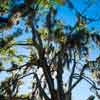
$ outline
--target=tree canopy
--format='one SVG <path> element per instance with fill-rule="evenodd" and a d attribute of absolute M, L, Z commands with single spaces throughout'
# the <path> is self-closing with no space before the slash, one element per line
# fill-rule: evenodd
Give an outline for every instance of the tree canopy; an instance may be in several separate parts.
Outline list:
<path fill-rule="evenodd" d="M 79 3 L 82 7 L 82 9 L 79 7 L 78 2 L 79 0 L 73 1 L 75 0 L 0 0 L 0 73 L 1 75 L 4 71 L 7 75 L 4 80 L 0 80 L 0 100 L 75 100 L 72 97 L 73 91 L 75 87 L 80 86 L 79 83 L 84 80 L 90 85 L 89 91 L 94 93 L 86 98 L 89 100 L 93 100 L 96 98 L 100 99 L 100 93 L 99 95 L 100 85 L 100 33 L 96 26 L 98 23 L 91 27 L 95 22 L 99 22 L 100 18 L 99 14 L 95 18 L 94 11 L 91 18 L 91 15 L 93 8 L 98 9 L 98 7 L 93 7 L 100 2 L 97 0 L 83 0 Z M 64 7 L 68 8 L 70 12 L 72 12 L 75 18 L 73 24 L 66 24 L 60 17 L 59 11 L 59 7 Z M 27 82 L 23 82 L 24 79 L 30 77 L 30 83 L 31 91 L 27 94 L 21 94 L 20 91 L 21 86 L 25 86 Z M 90 54 L 92 50 L 98 50 L 98 53 L 94 54 Z M 91 59 L 90 55 L 96 55 L 95 59 Z M 63 9 L 62 14 L 69 13 Z M 65 20 L 71 20 L 70 17 L 66 17 Z M 68 79 L 67 82 L 64 80 Z"/>

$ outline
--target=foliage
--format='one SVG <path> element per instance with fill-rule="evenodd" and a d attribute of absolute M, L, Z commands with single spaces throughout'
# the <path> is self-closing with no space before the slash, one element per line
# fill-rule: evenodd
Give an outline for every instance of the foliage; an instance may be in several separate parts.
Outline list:
<path fill-rule="evenodd" d="M 5 100 L 20 100 L 18 99 L 25 100 L 72 100 L 72 90 L 83 80 L 90 84 L 90 91 L 94 90 L 94 95 L 90 96 L 87 100 L 91 100 L 95 98 L 94 96 L 100 99 L 100 96 L 98 90 L 100 90 L 99 86 L 100 84 L 100 55 L 94 60 L 90 60 L 89 57 L 90 53 L 90 49 L 93 49 L 92 42 L 96 47 L 96 49 L 100 49 L 100 35 L 98 31 L 94 29 L 92 33 L 88 28 L 88 24 L 96 21 L 99 19 L 91 18 L 85 16 L 80 12 L 78 10 L 74 5 L 74 1 L 68 0 L 20 0 L 23 2 L 16 2 L 12 7 L 13 0 L 1 0 L 0 6 L 0 10 L 3 9 L 0 13 L 0 29 L 1 33 L 0 42 L 0 73 L 5 72 L 9 75 L 6 79 L 0 82 L 0 99 Z M 66 6 L 64 4 L 65 2 L 70 9 L 70 11 L 75 10 L 76 21 L 74 25 L 66 25 L 61 19 L 57 19 L 57 6 Z M 28 76 L 30 76 L 32 80 L 31 85 L 31 91 L 28 95 L 24 95 L 20 94 L 20 87 L 24 84 L 23 80 Z M 66 84 L 63 77 L 64 73 L 64 69 L 67 69 L 70 74 Z M 86 12 L 88 8 L 92 6 L 88 5 L 88 7 L 84 11 Z M 5 65 L 9 62 L 9 67 Z M 13 33 L 4 34 L 8 32 L 12 32 Z M 5 14 L 9 15 L 6 17 L 4 17 Z M 88 71 L 91 76 L 87 75 Z M 44 21 L 40 23 L 41 19 Z M 66 70 L 66 75 L 68 75 L 67 72 Z M 13 28 L 14 30 L 16 32 L 13 32 Z M 55 82 L 53 82 L 56 81 L 56 85 Z M 57 84 L 57 89 L 56 87 Z"/>

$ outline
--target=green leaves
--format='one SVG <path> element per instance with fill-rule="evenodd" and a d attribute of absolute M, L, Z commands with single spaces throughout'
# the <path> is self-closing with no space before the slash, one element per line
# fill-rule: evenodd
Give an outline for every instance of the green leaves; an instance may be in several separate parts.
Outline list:
<path fill-rule="evenodd" d="M 3 67 L 3 65 L 1 61 L 0 63 L 0 73 L 2 71 Z"/>
<path fill-rule="evenodd" d="M 57 28 L 59 29 L 56 29 L 54 34 L 55 38 L 55 40 L 56 40 L 60 43 L 65 44 L 67 38 L 66 37 L 64 33 L 61 28 Z"/>
<path fill-rule="evenodd" d="M 40 34 L 42 39 L 47 40 L 48 38 L 48 29 L 46 28 L 41 28 L 38 30 Z"/>
<path fill-rule="evenodd" d="M 18 58 L 18 63 L 21 64 L 23 63 L 23 56 L 19 55 L 21 56 L 16 57 Z"/>
<path fill-rule="evenodd" d="M 0 11 L 5 12 L 7 9 L 8 11 L 9 5 L 10 0 L 0 0 Z"/>
<path fill-rule="evenodd" d="M 56 3 L 62 5 L 64 5 L 64 0 L 55 0 Z"/>

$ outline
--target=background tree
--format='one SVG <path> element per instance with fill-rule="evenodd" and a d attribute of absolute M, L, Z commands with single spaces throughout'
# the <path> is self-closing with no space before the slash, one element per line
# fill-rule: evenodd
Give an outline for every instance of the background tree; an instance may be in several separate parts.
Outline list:
<path fill-rule="evenodd" d="M 89 29 L 89 24 L 96 21 L 99 21 L 100 18 L 88 17 L 90 16 L 83 14 L 97 2 L 90 0 L 92 1 L 83 0 L 82 2 L 85 6 L 83 10 L 81 11 L 74 5 L 75 1 L 69 0 L 19 0 L 21 1 L 13 0 L 1 0 L 0 7 L 0 29 L 1 34 L 0 41 L 0 73 L 4 72 L 8 73 L 8 77 L 4 80 L 0 82 L 0 99 L 5 100 L 20 100 L 18 99 L 25 100 L 72 100 L 72 92 L 77 85 L 83 80 L 87 82 L 91 85 L 90 91 L 94 93 L 94 96 L 87 97 L 87 100 L 92 100 L 96 97 L 100 100 L 100 96 L 98 90 L 100 90 L 99 86 L 100 82 L 100 55 L 94 60 L 90 60 L 89 57 L 90 53 L 90 49 L 93 49 L 92 44 L 97 45 L 96 49 L 100 49 L 100 35 L 98 31 L 94 29 Z M 58 8 L 56 8 L 60 6 L 67 6 L 71 11 L 75 13 L 76 21 L 71 25 L 67 25 L 63 23 L 61 19 L 57 19 Z M 19 93 L 20 87 L 23 83 L 23 79 L 28 76 L 32 77 L 31 88 L 31 92 L 27 95 L 22 95 Z M 63 77 L 65 68 L 66 70 L 66 77 L 68 77 L 67 83 Z"/>

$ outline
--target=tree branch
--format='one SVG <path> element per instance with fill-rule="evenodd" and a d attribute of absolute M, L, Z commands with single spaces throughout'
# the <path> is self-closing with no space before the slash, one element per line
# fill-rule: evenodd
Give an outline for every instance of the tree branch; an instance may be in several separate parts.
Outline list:
<path fill-rule="evenodd" d="M 94 18 L 90 18 L 83 15 L 83 13 L 80 13 L 77 9 L 76 7 L 75 9 L 75 7 L 71 1 L 72 0 L 66 0 L 66 2 L 67 2 L 70 7 L 71 5 L 71 9 L 72 7 L 75 11 L 77 15 L 79 15 L 84 19 L 90 21 L 88 22 L 92 22 L 100 20 L 100 17 L 96 19 Z M 86 10 L 87 9 L 83 10 L 86 11 Z"/>
<path fill-rule="evenodd" d="M 41 84 L 39 83 L 41 83 L 36 73 L 34 73 L 34 75 L 37 81 L 37 84 L 39 88 L 41 95 L 43 95 L 45 99 L 46 100 L 50 100 L 50 99 L 45 92 L 41 86 Z"/>
<path fill-rule="evenodd" d="M 74 62 L 73 60 L 74 64 L 73 65 L 71 74 L 69 78 L 69 85 L 68 90 L 72 85 L 73 77 L 74 71 L 75 73 L 76 62 L 75 55 L 75 51 L 74 53 Z M 71 52 L 71 51 L 70 50 L 70 52 Z"/>
<path fill-rule="evenodd" d="M 82 76 L 84 71 L 86 67 L 85 65 L 84 65 L 81 71 L 78 79 L 68 90 L 65 94 L 67 94 L 74 89 L 75 86 L 78 85 L 79 82 L 83 79 Z"/>

